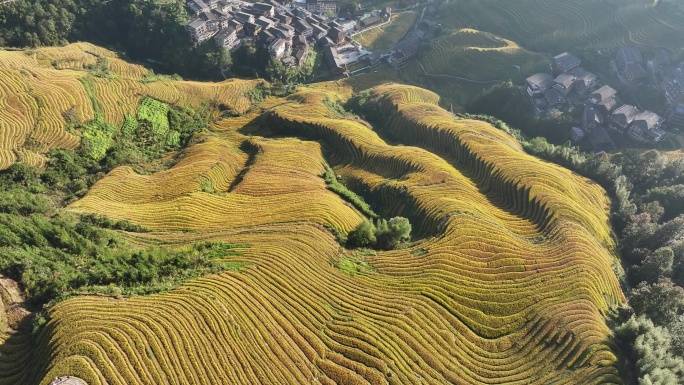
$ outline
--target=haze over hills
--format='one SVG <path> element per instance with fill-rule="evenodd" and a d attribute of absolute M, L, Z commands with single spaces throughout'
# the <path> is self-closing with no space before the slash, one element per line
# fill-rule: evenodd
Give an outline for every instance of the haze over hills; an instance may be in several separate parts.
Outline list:
<path fill-rule="evenodd" d="M 258 81 L 232 80 L 214 84 L 146 77 L 142 67 L 127 64 L 108 51 L 85 43 L 60 48 L 0 52 L 2 89 L 14 123 L 1 117 L 5 158 L 4 168 L 18 160 L 45 167 L 44 154 L 51 148 L 75 149 L 86 132 L 88 156 L 98 157 L 111 150 L 116 132 L 130 130 L 131 121 L 149 119 L 151 132 L 171 138 L 172 127 L 151 110 L 211 101 L 216 107 L 215 123 L 193 135 L 187 146 L 165 157 L 161 166 L 147 170 L 120 165 L 101 177 L 81 197 L 58 211 L 67 214 L 98 214 L 128 225 L 117 233 L 134 248 L 166 247 L 170 250 L 208 241 L 223 242 L 236 252 L 218 256 L 225 269 L 162 292 L 146 296 L 77 295 L 60 301 L 46 311 L 47 324 L 35 332 L 4 326 L 0 348 L 0 384 L 48 383 L 58 376 L 75 375 L 92 384 L 197 383 L 320 383 L 324 384 L 475 383 L 565 384 L 621 383 L 614 344 L 604 318 L 610 309 L 626 301 L 614 272 L 615 244 L 608 220 L 609 200 L 604 190 L 592 181 L 527 154 L 513 137 L 485 122 L 458 118 L 438 106 L 439 95 L 413 86 L 387 84 L 359 93 L 337 81 L 298 87 L 292 95 L 260 97 Z M 404 217 L 412 221 L 414 242 L 392 252 L 343 248 L 334 237 L 347 234 L 368 215 L 353 199 L 330 188 L 322 175 L 331 168 L 338 182 L 365 197 L 380 218 Z M 98 71 L 104 57 L 111 65 L 107 76 Z"/>
<path fill-rule="evenodd" d="M 416 59 L 397 71 L 390 70 L 360 75 L 350 81 L 353 86 L 368 87 L 390 79 L 427 88 L 439 94 L 447 104 L 466 107 L 481 94 L 493 86 L 509 80 L 521 85 L 525 77 L 541 70 L 551 57 L 567 50 L 580 57 L 589 65 L 588 70 L 600 73 L 608 73 L 608 63 L 612 57 L 597 59 L 599 50 L 605 54 L 626 46 L 636 46 L 652 55 L 656 49 L 664 48 L 681 61 L 684 54 L 681 43 L 684 38 L 684 8 L 676 1 L 652 1 L 616 0 L 603 1 L 581 0 L 528 0 L 509 2 L 491 0 L 452 0 L 438 5 L 433 22 L 439 24 L 440 36 L 423 46 Z M 496 47 L 487 39 L 467 39 L 474 34 L 492 34 L 490 38 L 508 41 L 506 49 L 480 49 Z"/>

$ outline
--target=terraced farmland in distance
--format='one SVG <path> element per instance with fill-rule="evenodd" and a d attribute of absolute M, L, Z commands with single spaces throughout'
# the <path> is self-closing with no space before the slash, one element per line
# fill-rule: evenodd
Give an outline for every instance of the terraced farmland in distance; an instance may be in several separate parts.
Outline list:
<path fill-rule="evenodd" d="M 417 15 L 413 13 L 401 13 L 393 15 L 391 23 L 354 36 L 354 39 L 361 44 L 367 49 L 371 51 L 378 51 L 385 52 L 392 48 L 400 39 L 404 37 L 416 19 Z"/>
<path fill-rule="evenodd" d="M 239 112 L 246 110 L 251 103 L 244 93 L 255 85 L 254 81 L 231 80 L 220 83 L 204 83 L 181 81 L 160 81 L 148 83 L 143 81 L 147 71 L 144 67 L 128 63 L 120 59 L 111 51 L 86 43 L 75 43 L 65 47 L 45 48 L 27 51 L 0 51 L 0 169 L 5 169 L 15 162 L 20 161 L 41 167 L 46 160 L 44 153 L 55 148 L 74 149 L 80 144 L 80 135 L 66 126 L 87 122 L 101 115 L 104 122 L 120 127 L 123 123 L 125 114 L 134 114 L 138 104 L 145 95 L 172 104 L 196 105 L 208 101 L 229 106 Z M 105 65 L 107 70 L 106 76 L 99 73 Z"/>
<path fill-rule="evenodd" d="M 651 1 L 617 0 L 598 1 L 590 0 L 531 0 L 509 1 L 487 0 L 453 0 L 440 8 L 442 13 L 441 22 L 453 28 L 472 28 L 497 34 L 513 40 L 531 50 L 556 54 L 565 50 L 573 50 L 585 48 L 612 48 L 627 45 L 636 45 L 665 48 L 678 52 L 682 49 L 681 41 L 684 36 L 684 11 L 676 1 L 661 1 L 659 6 L 654 7 Z"/>
<path fill-rule="evenodd" d="M 519 85 L 527 75 L 543 70 L 549 59 L 544 55 L 532 52 L 520 47 L 514 42 L 489 33 L 470 29 L 462 29 L 443 36 L 432 42 L 420 58 L 399 71 L 402 81 L 431 89 L 438 93 L 450 103 L 464 104 L 485 89 L 501 82 L 510 80 Z"/>

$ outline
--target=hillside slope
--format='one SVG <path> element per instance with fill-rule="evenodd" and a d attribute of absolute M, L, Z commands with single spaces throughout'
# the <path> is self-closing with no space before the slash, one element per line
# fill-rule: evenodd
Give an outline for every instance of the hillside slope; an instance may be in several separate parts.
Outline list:
<path fill-rule="evenodd" d="M 0 51 L 0 169 L 4 169 L 17 161 L 40 166 L 46 161 L 44 154 L 51 149 L 59 148 L 74 149 L 80 144 L 80 135 L 71 128 L 76 124 L 82 123 L 101 117 L 103 122 L 119 127 L 123 124 L 126 113 L 135 115 L 136 108 L 143 97 L 148 96 L 172 104 L 196 106 L 203 102 L 213 102 L 227 105 L 241 112 L 249 106 L 249 99 L 243 94 L 255 85 L 253 81 L 231 80 L 220 83 L 203 83 L 184 81 L 161 80 L 146 77 L 148 70 L 141 66 L 130 64 L 116 57 L 114 52 L 87 43 L 75 43 L 65 47 L 43 48 L 27 51 Z"/>
<path fill-rule="evenodd" d="M 561 51 L 585 48 L 614 48 L 626 45 L 637 45 L 651 47 L 660 47 L 676 51 L 681 51 L 681 40 L 684 33 L 684 11 L 677 1 L 671 0 L 656 1 L 610 0 L 604 1 L 582 0 L 525 0 L 504 2 L 495 0 L 453 0 L 441 8 L 443 14 L 441 21 L 450 27 L 459 28 L 469 27 L 497 34 L 516 41 L 528 49 L 556 54 Z"/>
<path fill-rule="evenodd" d="M 220 120 L 193 138 L 188 147 L 176 154 L 170 167 L 144 176 L 129 167 L 116 167 L 65 210 L 78 213 L 96 213 L 146 226 L 149 232 L 124 233 L 135 245 L 183 246 L 197 241 L 218 240 L 240 245 L 240 255 L 225 260 L 243 267 L 194 280 L 166 293 L 133 297 L 79 296 L 60 302 L 49 310 L 49 322 L 33 340 L 2 331 L 0 347 L 0 384 L 33 383 L 48 384 L 55 376 L 76 375 L 91 384 L 393 384 L 416 383 L 443 384 L 579 384 L 620 383 L 610 332 L 603 319 L 610 308 L 625 301 L 612 268 L 615 248 L 608 221 L 608 197 L 598 185 L 569 171 L 527 155 L 512 137 L 484 122 L 458 119 L 438 106 L 437 94 L 411 86 L 383 85 L 364 94 L 362 109 L 376 112 L 370 124 L 340 106 L 352 96 L 350 89 L 335 82 L 303 87 L 285 98 L 272 97 L 240 116 Z M 348 188 L 364 195 L 382 217 L 401 215 L 410 218 L 417 242 L 404 249 L 381 252 L 345 249 L 336 242 L 331 229 L 346 233 L 364 218 L 358 210 L 328 189 L 320 175 L 330 166 Z M 123 121 L 128 108 L 125 95 L 149 95 L 170 102 L 190 105 L 223 95 L 211 92 L 249 86 L 237 81 L 210 85 L 173 81 L 148 84 L 123 76 L 91 79 L 99 91 L 73 105 L 86 111 L 98 104 L 112 122 Z M 6 71 L 17 76 L 37 65 L 31 58 Z M 80 83 L 81 71 L 47 69 Z M 240 111 L 244 92 L 232 91 L 230 105 Z M 62 107 L 43 107 L 58 115 Z"/>

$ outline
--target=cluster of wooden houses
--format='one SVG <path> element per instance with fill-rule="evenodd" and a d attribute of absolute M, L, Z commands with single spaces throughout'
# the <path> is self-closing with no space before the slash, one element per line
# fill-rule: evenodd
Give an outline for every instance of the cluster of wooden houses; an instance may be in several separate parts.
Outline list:
<path fill-rule="evenodd" d="M 387 8 L 372 15 L 360 13 L 358 19 L 349 19 L 329 20 L 324 14 L 337 11 L 337 2 L 322 0 L 306 0 L 305 6 L 284 6 L 287 0 L 271 0 L 267 2 L 249 3 L 236 0 L 188 0 L 187 5 L 195 17 L 185 24 L 185 28 L 192 40 L 199 44 L 212 38 L 218 46 L 233 50 L 238 48 L 241 44 L 255 42 L 266 45 L 271 55 L 282 61 L 286 66 L 298 66 L 303 64 L 309 55 L 310 46 L 317 43 L 325 52 L 329 67 L 334 72 L 345 71 L 345 63 L 334 60 L 341 57 L 334 52 L 337 46 L 344 43 L 348 34 L 381 23 L 391 17 L 391 9 Z"/>
<path fill-rule="evenodd" d="M 539 113 L 566 105 L 571 96 L 576 100 L 582 100 L 583 118 L 581 127 L 572 127 L 571 134 L 574 141 L 581 141 L 587 134 L 595 147 L 606 150 L 612 149 L 615 145 L 607 130 L 613 130 L 641 142 L 659 142 L 666 133 L 661 129 L 665 119 L 652 111 L 641 111 L 637 107 L 621 102 L 614 89 L 606 85 L 600 86 L 597 76 L 581 68 L 581 60 L 570 53 L 565 52 L 552 58 L 547 72 L 534 74 L 526 79 L 526 91 L 536 109 Z M 631 50 L 621 50 L 622 64 L 617 68 L 641 76 L 637 67 L 629 64 L 640 64 Z"/>
<path fill-rule="evenodd" d="M 581 128 L 575 126 L 572 131 L 573 140 L 578 141 L 582 139 L 585 134 L 589 134 L 592 141 L 596 147 L 608 150 L 614 147 L 613 141 L 605 131 L 606 128 L 628 136 L 640 142 L 654 143 L 663 139 L 665 132 L 661 129 L 665 119 L 653 112 L 648 110 L 642 111 L 633 105 L 621 103 L 617 96 L 617 92 L 609 86 L 605 85 L 590 94 L 584 106 L 583 123 Z"/>
<path fill-rule="evenodd" d="M 549 109 L 562 107 L 568 103 L 568 97 L 573 93 L 582 94 L 595 88 L 597 83 L 597 76 L 587 71 L 582 68 L 580 59 L 571 54 L 565 52 L 554 57 L 549 65 L 547 72 L 534 74 L 526 79 L 527 89 L 527 93 L 531 97 L 538 112 L 542 112 Z"/>
<path fill-rule="evenodd" d="M 201 43 L 212 38 L 219 47 L 224 47 L 231 50 L 237 49 L 241 44 L 247 42 L 251 43 L 256 42 L 260 43 L 267 47 L 272 56 L 280 60 L 287 66 L 298 66 L 303 64 L 308 57 L 310 48 L 309 41 L 322 36 L 335 36 L 342 31 L 334 31 L 330 32 L 330 28 L 312 27 L 311 22 L 319 23 L 324 20 L 314 15 L 304 16 L 295 15 L 279 3 L 274 1 L 266 3 L 247 3 L 238 1 L 220 0 L 189 0 L 187 5 L 195 14 L 195 18 L 186 24 L 185 28 L 196 43 Z"/>
<path fill-rule="evenodd" d="M 673 129 L 684 131 L 684 61 L 677 64 L 672 63 L 672 59 L 669 52 L 661 49 L 656 52 L 652 60 L 647 62 L 647 68 L 653 75 L 652 83 L 656 87 L 662 90 L 671 112 L 668 118 L 668 126 Z"/>

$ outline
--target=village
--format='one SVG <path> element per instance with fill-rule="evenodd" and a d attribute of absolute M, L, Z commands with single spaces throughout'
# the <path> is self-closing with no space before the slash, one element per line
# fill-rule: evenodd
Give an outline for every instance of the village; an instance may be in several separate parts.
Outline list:
<path fill-rule="evenodd" d="M 353 4 L 341 4 L 327 0 L 303 0 L 297 3 L 285 0 L 251 3 L 238 0 L 188 0 L 187 5 L 195 17 L 183 26 L 193 41 L 198 45 L 213 38 L 218 47 L 234 51 L 246 44 L 257 44 L 267 48 L 271 56 L 279 60 L 287 67 L 298 67 L 304 64 L 311 50 L 315 48 L 322 52 L 329 72 L 334 76 L 348 76 L 356 68 L 372 68 L 385 61 L 396 68 L 400 68 L 416 55 L 422 42 L 430 39 L 430 14 L 409 33 L 389 52 L 370 52 L 354 40 L 353 36 L 391 23 L 393 10 L 389 7 L 378 9 L 364 9 Z M 422 4 L 417 1 L 407 2 L 414 8 Z M 429 8 L 433 16 L 436 7 Z"/>
<path fill-rule="evenodd" d="M 287 66 L 301 66 L 306 60 L 311 49 L 317 47 L 324 52 L 331 74 L 340 75 L 346 72 L 349 65 L 356 63 L 365 58 L 370 58 L 372 53 L 355 44 L 348 36 L 355 33 L 359 33 L 391 21 L 392 11 L 389 7 L 378 10 L 365 11 L 352 6 L 339 8 L 336 2 L 324 0 L 307 0 L 303 3 L 278 2 L 274 0 L 260 3 L 249 3 L 237 0 L 188 0 L 187 5 L 196 16 L 184 26 L 191 39 L 198 44 L 213 38 L 218 46 L 233 51 L 245 44 L 260 44 L 268 48 L 269 54 Z"/>
<path fill-rule="evenodd" d="M 667 104 L 662 109 L 668 111 L 666 117 L 623 101 L 612 86 L 599 83 L 599 77 L 581 67 L 581 60 L 573 54 L 565 52 L 553 57 L 546 72 L 536 73 L 526 79 L 525 94 L 529 99 L 537 116 L 546 117 L 560 114 L 562 110 L 574 109 L 582 112 L 580 119 L 575 119 L 569 135 L 575 143 L 579 143 L 587 138 L 593 147 L 598 150 L 612 150 L 616 148 L 616 139 L 625 140 L 643 144 L 654 144 L 663 140 L 670 131 L 684 130 L 684 62 L 673 66 L 668 52 L 661 50 L 657 51 L 650 60 L 644 60 L 641 51 L 635 47 L 621 47 L 610 62 L 611 72 L 622 85 L 647 86 L 663 93 Z"/>

